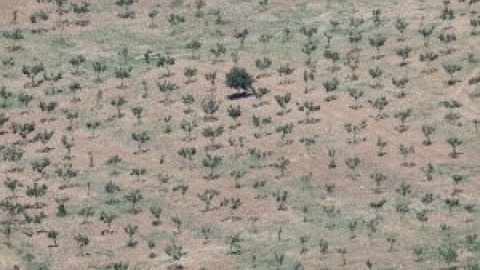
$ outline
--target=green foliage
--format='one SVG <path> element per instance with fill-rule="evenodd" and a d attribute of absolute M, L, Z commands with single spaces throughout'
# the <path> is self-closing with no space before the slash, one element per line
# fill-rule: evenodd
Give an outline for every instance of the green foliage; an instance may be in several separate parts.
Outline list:
<path fill-rule="evenodd" d="M 86 59 L 83 55 L 79 55 L 70 59 L 69 62 L 75 69 L 75 73 L 77 74 L 79 73 L 79 69 L 82 64 L 86 61 Z"/>
<path fill-rule="evenodd" d="M 234 38 L 239 40 L 240 42 L 240 48 L 244 48 L 243 47 L 245 40 L 249 33 L 248 29 L 244 29 L 241 31 L 235 31 L 234 35 L 233 36 Z"/>
<path fill-rule="evenodd" d="M 210 81 L 211 86 L 214 87 L 215 87 L 216 75 L 217 75 L 216 70 L 215 72 L 207 73 L 205 74 L 205 78 L 209 83 Z"/>
<path fill-rule="evenodd" d="M 49 15 L 44 11 L 35 11 L 29 18 L 31 23 L 35 24 L 41 21 L 47 21 L 49 19 Z"/>
<path fill-rule="evenodd" d="M 89 217 L 94 215 L 95 213 L 95 211 L 93 207 L 91 206 L 87 206 L 80 209 L 77 214 L 85 217 L 84 218 L 83 224 L 87 223 Z"/>
<path fill-rule="evenodd" d="M 368 103 L 372 105 L 372 107 L 376 108 L 378 111 L 378 112 L 375 118 L 377 120 L 383 119 L 387 117 L 388 115 L 384 113 L 383 112 L 383 111 L 385 108 L 389 103 L 389 102 L 385 96 L 382 96 L 375 98 L 375 100 L 368 100 Z"/>
<path fill-rule="evenodd" d="M 286 124 L 280 125 L 276 127 L 275 131 L 278 133 L 281 133 L 281 138 L 282 142 L 284 142 L 287 135 L 292 133 L 293 132 L 294 124 L 292 123 L 288 123 Z"/>
<path fill-rule="evenodd" d="M 377 49 L 377 59 L 380 59 L 380 48 L 384 46 L 388 38 L 382 35 L 378 34 L 376 35 L 371 36 L 373 37 L 369 37 L 369 44 Z"/>
<path fill-rule="evenodd" d="M 281 77 L 283 75 L 284 77 L 284 79 L 283 83 L 286 84 L 290 83 L 288 76 L 292 75 L 295 70 L 295 68 L 291 67 L 290 64 L 286 63 L 288 64 L 282 65 L 277 69 L 277 71 Z"/>
<path fill-rule="evenodd" d="M 192 78 L 196 76 L 197 72 L 197 69 L 195 68 L 190 67 L 186 67 L 184 70 L 184 75 L 188 78 L 187 83 L 193 82 L 196 80 L 192 79 Z"/>
<path fill-rule="evenodd" d="M 138 232 L 138 226 L 134 226 L 130 224 L 128 224 L 124 229 L 125 233 L 129 236 L 129 240 L 127 244 L 127 248 L 128 247 L 132 248 L 136 246 L 138 242 L 133 240 L 133 236 Z"/>
<path fill-rule="evenodd" d="M 194 120 L 187 120 L 185 119 L 181 121 L 180 125 L 181 129 L 187 132 L 187 137 L 184 139 L 188 140 L 192 139 L 191 134 L 193 130 L 197 127 L 198 127 L 198 123 Z"/>
<path fill-rule="evenodd" d="M 132 139 L 138 143 L 138 151 L 139 153 L 144 151 L 141 146 L 151 139 L 151 136 L 146 131 L 142 131 L 140 132 L 135 132 L 131 134 Z"/>
<path fill-rule="evenodd" d="M 143 107 L 139 106 L 134 106 L 136 107 L 131 108 L 132 113 L 134 114 L 138 121 L 138 123 L 141 123 L 141 118 L 143 114 L 144 110 Z"/>
<path fill-rule="evenodd" d="M 317 45 L 311 41 L 308 41 L 310 42 L 304 44 L 301 50 L 308 58 L 306 62 L 306 65 L 311 65 L 312 63 L 311 55 L 316 51 L 317 47 Z"/>
<path fill-rule="evenodd" d="M 395 25 L 395 28 L 400 32 L 402 36 L 402 41 L 403 39 L 403 35 L 405 31 L 408 27 L 410 24 L 403 18 L 397 18 Z"/>
<path fill-rule="evenodd" d="M 138 190 L 131 191 L 126 195 L 124 197 L 126 200 L 132 204 L 132 209 L 130 210 L 134 213 L 138 212 L 137 211 L 136 207 L 137 203 L 141 201 L 143 199 L 143 195 L 141 194 L 140 190 L 136 189 Z"/>
<path fill-rule="evenodd" d="M 315 119 L 311 118 L 310 116 L 312 112 L 315 112 L 320 111 L 320 105 L 315 104 L 313 101 L 306 101 L 298 107 L 299 111 L 303 111 L 305 114 L 305 118 L 304 123 L 313 123 Z"/>
<path fill-rule="evenodd" d="M 34 64 L 30 66 L 24 65 L 22 67 L 22 73 L 32 80 L 30 86 L 32 87 L 36 87 L 42 82 L 36 82 L 35 77 L 46 69 L 43 63 L 38 63 L 40 64 Z"/>
<path fill-rule="evenodd" d="M 240 238 L 240 234 L 233 234 L 235 235 L 231 235 L 227 236 L 227 240 L 229 247 L 228 254 L 231 255 L 240 255 L 242 252 L 242 248 L 240 244 L 240 242 L 243 240 Z"/>
<path fill-rule="evenodd" d="M 231 88 L 238 90 L 245 90 L 243 91 L 251 90 L 254 79 L 244 68 L 234 67 L 226 74 L 226 85 Z"/>
<path fill-rule="evenodd" d="M 127 101 L 123 96 L 119 96 L 111 100 L 110 104 L 115 107 L 117 108 L 117 117 L 119 118 L 123 116 L 123 114 L 121 112 L 121 107 L 127 103 Z"/>
<path fill-rule="evenodd" d="M 130 6 L 134 4 L 137 1 L 135 0 L 116 0 L 115 3 L 118 6 L 124 8 L 124 9 L 125 10 L 117 15 L 121 18 L 134 18 L 135 16 L 135 12 L 129 10 Z"/>
<path fill-rule="evenodd" d="M 98 61 L 96 61 L 92 63 L 92 66 L 94 71 L 97 75 L 96 80 L 96 82 L 101 82 L 100 74 L 105 72 L 107 69 L 107 65 L 105 63 Z"/>
<path fill-rule="evenodd" d="M 207 116 L 209 118 L 214 118 L 214 114 L 217 112 L 220 107 L 220 102 L 212 98 L 207 98 L 202 101 L 202 108 L 204 112 Z"/>
<path fill-rule="evenodd" d="M 163 211 L 161 207 L 157 205 L 156 205 L 149 208 L 150 212 L 155 219 L 152 223 L 153 226 L 159 226 L 161 224 L 160 217 Z"/>
<path fill-rule="evenodd" d="M 110 265 L 110 269 L 117 270 L 125 270 L 129 269 L 129 265 L 128 263 L 120 262 L 115 262 Z"/>
<path fill-rule="evenodd" d="M 34 171 L 39 173 L 43 175 L 45 174 L 44 170 L 50 165 L 51 165 L 51 162 L 49 158 L 47 157 L 41 157 L 43 158 L 39 158 L 32 161 L 30 163 L 31 166 Z"/>
<path fill-rule="evenodd" d="M 88 245 L 90 242 L 88 236 L 78 233 L 80 234 L 78 234 L 74 236 L 74 240 L 76 241 L 77 245 L 79 248 L 81 252 L 80 256 L 84 256 L 84 247 Z"/>
<path fill-rule="evenodd" d="M 221 193 L 214 189 L 207 189 L 202 193 L 197 194 L 197 196 L 200 200 L 204 202 L 205 206 L 204 210 L 202 211 L 206 212 L 210 211 L 210 209 L 211 201 Z"/>
<path fill-rule="evenodd" d="M 328 49 L 324 51 L 323 56 L 327 59 L 331 61 L 332 61 L 332 67 L 331 67 L 333 71 L 335 71 L 339 68 L 337 66 L 336 68 L 336 63 L 341 60 L 341 57 L 339 52 L 331 50 L 332 49 Z"/>
<path fill-rule="evenodd" d="M 84 2 L 80 3 L 71 3 L 72 10 L 77 14 L 85 14 L 90 12 L 90 3 L 88 2 Z"/>
<path fill-rule="evenodd" d="M 425 124 L 426 125 L 422 125 L 422 133 L 424 134 L 425 138 L 424 142 L 423 140 L 423 145 L 428 146 L 432 144 L 431 137 L 431 135 L 433 135 L 436 129 L 434 126 Z"/>
<path fill-rule="evenodd" d="M 410 55 L 411 51 L 412 53 L 412 48 L 408 46 L 405 46 L 405 47 L 397 49 L 396 52 L 396 54 L 402 58 L 401 66 L 405 66 L 407 64 L 406 60 Z"/>
<path fill-rule="evenodd" d="M 278 206 L 277 205 L 277 210 L 282 211 L 288 210 L 287 209 L 286 204 L 289 196 L 289 192 L 287 191 L 278 191 L 273 194 L 273 196 L 274 196 Z"/>
<path fill-rule="evenodd" d="M 445 245 L 443 246 L 438 248 L 438 252 L 442 260 L 449 266 L 453 263 L 457 261 L 458 255 L 458 253 L 455 247 L 451 245 Z"/>
<path fill-rule="evenodd" d="M 436 26 L 432 26 L 428 27 L 424 27 L 417 31 L 424 37 L 424 47 L 428 47 L 429 43 L 429 37 L 433 34 L 435 27 Z"/>
<path fill-rule="evenodd" d="M 215 62 L 218 61 L 219 57 L 226 54 L 226 49 L 225 45 L 219 43 L 215 43 L 217 44 L 212 48 L 211 47 L 210 52 L 214 55 L 215 59 Z"/>
<path fill-rule="evenodd" d="M 291 100 L 291 93 L 288 93 L 284 95 L 276 95 L 274 96 L 275 100 L 280 107 L 284 110 L 286 110 L 287 103 L 288 104 Z"/>
<path fill-rule="evenodd" d="M 340 82 L 337 78 L 333 78 L 333 79 L 328 80 L 323 83 L 323 86 L 326 92 L 329 94 L 337 90 L 338 86 L 339 86 Z M 333 100 L 334 98 L 335 97 L 331 95 L 329 99 L 327 100 Z"/>
<path fill-rule="evenodd" d="M 3 161 L 12 162 L 17 162 L 21 160 L 25 151 L 22 149 L 18 147 L 14 146 L 2 146 L 1 148 L 0 146 L 0 151 L 2 158 Z"/>
<path fill-rule="evenodd" d="M 172 35 L 175 35 L 177 32 L 177 26 L 183 23 L 185 23 L 185 17 L 177 14 L 170 14 L 168 17 L 168 22 L 173 28 Z"/>
<path fill-rule="evenodd" d="M 453 20 L 455 17 L 453 9 L 451 9 L 449 1 L 444 1 L 443 3 L 444 5 L 444 9 L 443 7 L 442 13 L 440 17 L 441 19 L 446 20 Z"/>
<path fill-rule="evenodd" d="M 168 80 L 165 80 L 161 83 L 157 82 L 157 87 L 160 92 L 164 94 L 165 98 L 166 99 L 162 102 L 166 105 L 169 105 L 171 102 L 171 98 L 170 100 L 171 93 L 172 93 L 179 88 L 176 84 Z"/>
<path fill-rule="evenodd" d="M 10 31 L 5 31 L 3 32 L 3 36 L 8 39 L 17 40 L 25 39 L 24 38 L 23 31 L 21 29 L 17 28 Z"/>
<path fill-rule="evenodd" d="M 450 153 L 450 157 L 452 158 L 456 158 L 458 157 L 460 153 L 457 150 L 458 146 L 460 146 L 463 142 L 462 140 L 456 137 L 450 137 L 452 138 L 448 138 L 446 141 L 452 148 L 452 152 Z"/>
<path fill-rule="evenodd" d="M 220 156 L 212 156 L 212 155 L 207 153 L 206 157 L 202 160 L 202 165 L 209 170 L 209 174 L 207 175 L 207 179 L 211 179 L 215 178 L 215 169 L 222 164 L 223 158 Z"/>
<path fill-rule="evenodd" d="M 124 79 L 129 78 L 130 78 L 133 67 L 119 67 L 115 69 L 115 77 L 121 80 L 121 85 L 120 83 L 119 88 L 123 88 L 125 87 L 124 83 Z"/>
<path fill-rule="evenodd" d="M 351 171 L 352 169 L 352 174 L 350 175 L 353 180 L 357 180 L 358 176 L 357 170 L 361 162 L 360 158 L 356 157 L 350 157 L 345 160 L 345 164 Z"/>
<path fill-rule="evenodd" d="M 173 66 L 176 62 L 175 58 L 171 57 L 167 55 L 159 55 L 157 60 L 156 65 L 158 67 L 164 67 L 167 72 L 166 76 L 171 76 L 170 66 Z"/>
<path fill-rule="evenodd" d="M 344 128 L 348 133 L 352 133 L 353 137 L 351 141 L 353 143 L 358 143 L 357 137 L 356 137 L 359 132 L 363 130 L 367 127 L 367 122 L 365 119 L 358 123 L 348 123 L 344 124 Z"/>
<path fill-rule="evenodd" d="M 183 251 L 183 247 L 179 245 L 176 244 L 175 241 L 172 241 L 172 243 L 166 247 L 164 248 L 164 252 L 174 261 L 173 266 L 171 269 L 183 269 L 183 267 L 179 262 L 187 253 Z"/>
<path fill-rule="evenodd" d="M 236 125 L 238 125 L 237 120 L 242 114 L 242 111 L 240 106 L 238 105 L 236 106 L 230 105 L 227 110 L 228 111 L 228 115 L 236 122 Z"/>
<path fill-rule="evenodd" d="M 204 137 L 209 138 L 212 145 L 213 145 L 216 138 L 222 135 L 224 130 L 223 126 L 219 126 L 215 128 L 210 126 L 204 128 L 202 133 Z"/>
<path fill-rule="evenodd" d="M 456 80 L 455 82 L 454 77 L 453 79 L 454 74 L 462 70 L 462 66 L 458 64 L 452 63 L 446 63 L 442 65 L 442 66 L 445 72 L 449 74 L 450 75 L 450 79 L 448 80 L 448 84 L 451 85 L 455 84 Z"/>
<path fill-rule="evenodd" d="M 252 88 L 253 93 L 260 104 L 262 99 L 262 98 L 270 92 L 269 88 L 261 87 L 259 88 Z"/>

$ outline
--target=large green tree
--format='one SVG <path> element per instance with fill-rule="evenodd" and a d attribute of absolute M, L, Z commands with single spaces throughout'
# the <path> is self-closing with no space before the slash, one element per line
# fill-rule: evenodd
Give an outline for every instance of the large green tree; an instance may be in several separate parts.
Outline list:
<path fill-rule="evenodd" d="M 242 90 L 246 91 L 251 89 L 254 81 L 253 77 L 247 72 L 245 68 L 233 67 L 226 75 L 226 82 L 227 86 L 234 89 L 238 91 Z"/>

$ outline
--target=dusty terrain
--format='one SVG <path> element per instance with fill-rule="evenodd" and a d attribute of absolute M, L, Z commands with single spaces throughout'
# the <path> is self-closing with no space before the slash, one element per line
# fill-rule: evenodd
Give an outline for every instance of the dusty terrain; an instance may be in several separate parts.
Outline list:
<path fill-rule="evenodd" d="M 206 5 L 197 10 L 198 1 L 137 0 L 123 9 L 113 0 L 88 2 L 87 13 L 80 12 L 83 1 L 68 1 L 59 9 L 57 1 L 0 1 L 0 77 L 0 155 L 0 202 L 0 269 L 283 269 L 480 269 L 480 199 L 480 27 L 475 28 L 472 21 L 479 20 L 480 3 L 473 1 L 375 1 L 261 1 L 206 1 Z M 225 75 L 234 67 L 244 68 L 255 80 L 248 92 L 270 90 L 260 100 L 254 95 L 237 99 L 227 98 L 238 91 L 228 86 Z M 163 55 L 176 59 L 168 70 L 157 64 Z M 158 87 L 166 81 L 178 86 L 167 96 Z M 215 193 L 208 210 L 200 196 L 208 190 Z M 272 64 L 261 71 L 255 61 L 269 58 Z M 32 79 L 25 71 L 41 64 L 43 68 Z M 402 35 L 397 29 L 398 18 L 409 24 Z M 216 58 L 212 50 L 222 44 L 227 52 Z M 373 104 L 384 96 L 387 103 L 381 112 Z M 207 101 L 219 104 L 218 110 L 208 115 Z M 205 130 L 222 128 L 212 142 Z M 49 18 L 32 23 L 32 15 L 42 12 Z M 139 148 L 135 135 L 143 133 L 148 137 Z M 94 63 L 104 64 L 107 70 L 96 75 Z M 213 87 L 204 75 L 216 72 L 216 81 Z M 160 221 L 156 225 L 152 209 L 161 208 Z M 185 22 L 170 23 L 171 14 L 183 17 Z M 230 112 L 239 105 L 241 114 L 235 121 Z M 427 42 L 420 32 L 434 26 Z M 429 63 L 421 60 L 428 52 L 437 56 Z M 432 127 L 431 143 L 425 143 L 427 127 Z M 280 70 L 288 64 L 293 74 L 284 76 Z M 335 79 L 339 84 L 331 93 L 325 90 Z M 178 152 L 195 149 L 190 160 Z M 410 47 L 404 62 L 397 51 Z M 359 59 L 353 73 L 347 59 Z M 236 34 L 248 29 L 243 45 Z M 192 52 L 186 45 L 194 41 L 201 46 Z M 456 36 L 450 43 L 441 42 L 440 36 Z M 377 49 L 372 42 L 379 37 L 386 38 Z M 313 45 L 310 64 L 304 49 Z M 289 94 L 290 98 L 282 108 L 279 99 Z M 311 101 L 312 111 L 307 117 L 305 103 Z M 378 78 L 371 77 L 376 67 L 383 72 Z M 184 74 L 187 69 L 196 69 L 191 79 Z M 253 118 L 271 119 L 258 126 Z M 361 34 L 359 42 L 349 42 L 354 34 Z M 56 106 L 51 112 L 42 107 L 56 102 Z M 115 217 L 108 228 L 104 215 Z M 187 123 L 196 123 L 189 137 Z M 17 28 L 23 38 L 11 38 Z M 135 228 L 130 243 L 127 228 Z M 112 105 L 121 96 L 126 104 Z M 62 200 L 67 214 L 59 214 Z M 185 102 L 187 94 L 194 98 L 192 104 Z M 461 67 L 449 76 L 448 68 Z M 216 157 L 222 161 L 217 164 L 208 165 Z M 305 82 L 304 72 L 314 74 Z M 381 9 L 378 20 L 371 14 Z M 135 16 L 122 19 L 126 11 Z M 262 37 L 270 36 L 269 42 L 261 42 Z M 353 27 L 352 20 L 364 22 Z M 122 80 L 120 70 L 128 70 Z M 142 110 L 138 120 L 134 110 Z"/>

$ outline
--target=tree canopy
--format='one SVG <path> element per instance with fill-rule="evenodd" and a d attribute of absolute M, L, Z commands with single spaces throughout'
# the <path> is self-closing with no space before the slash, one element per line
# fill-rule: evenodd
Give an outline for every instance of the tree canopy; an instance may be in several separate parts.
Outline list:
<path fill-rule="evenodd" d="M 233 88 L 237 90 L 248 90 L 252 88 L 252 85 L 254 81 L 253 77 L 244 69 L 246 68 L 233 67 L 226 75 L 226 83 L 228 87 Z"/>

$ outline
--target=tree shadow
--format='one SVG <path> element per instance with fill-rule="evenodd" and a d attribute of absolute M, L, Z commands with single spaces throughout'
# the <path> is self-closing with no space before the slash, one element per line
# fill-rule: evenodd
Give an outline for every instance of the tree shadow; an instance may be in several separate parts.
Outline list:
<path fill-rule="evenodd" d="M 231 94 L 226 97 L 230 100 L 236 100 L 244 98 L 249 98 L 247 97 L 253 96 L 253 94 L 248 92 L 236 92 L 238 93 Z"/>

